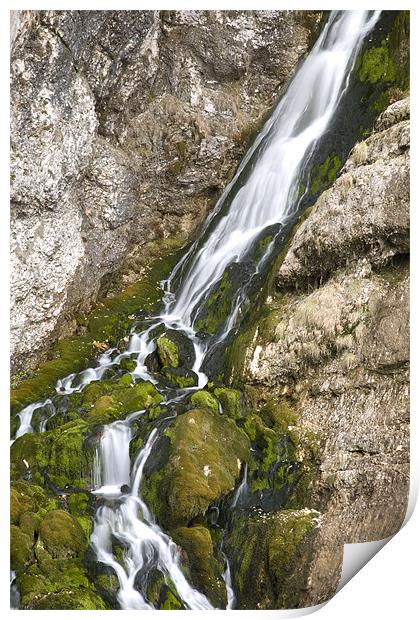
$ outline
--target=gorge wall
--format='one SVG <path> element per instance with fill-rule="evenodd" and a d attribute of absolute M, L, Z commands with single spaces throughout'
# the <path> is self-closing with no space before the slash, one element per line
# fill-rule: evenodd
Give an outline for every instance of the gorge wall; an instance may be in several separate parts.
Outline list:
<path fill-rule="evenodd" d="M 379 118 L 372 136 L 355 146 L 336 181 L 301 218 L 276 275 L 275 285 L 262 310 L 262 318 L 253 324 L 246 337 L 248 344 L 233 366 L 233 376 L 240 376 L 254 405 L 259 409 L 268 402 L 286 400 L 297 413 L 297 420 L 291 431 L 310 433 L 316 447 L 312 455 L 318 473 L 307 488 L 300 507 L 319 511 L 320 517 L 317 532 L 310 542 L 309 560 L 297 565 L 307 568 L 299 582 L 301 606 L 314 605 L 333 596 L 340 577 L 344 543 L 364 542 L 383 539 L 397 532 L 405 517 L 409 486 L 409 399 L 408 395 L 409 365 L 409 98 L 394 102 Z"/>
<path fill-rule="evenodd" d="M 192 237 L 237 167 L 253 132 L 257 130 L 311 42 L 322 16 L 321 12 L 272 11 L 14 11 L 12 27 L 11 146 L 12 283 L 11 352 L 13 375 L 34 368 L 46 357 L 53 341 L 76 330 L 75 314 L 87 311 L 100 294 L 124 288 L 142 274 L 152 258 L 182 246 Z"/>

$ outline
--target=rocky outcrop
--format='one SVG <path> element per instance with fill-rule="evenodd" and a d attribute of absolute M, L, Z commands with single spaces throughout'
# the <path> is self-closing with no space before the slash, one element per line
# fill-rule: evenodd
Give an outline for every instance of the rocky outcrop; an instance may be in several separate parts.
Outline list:
<path fill-rule="evenodd" d="M 288 399 L 298 413 L 296 425 L 312 432 L 320 447 L 318 454 L 319 474 L 313 486 L 308 487 L 303 507 L 322 512 L 321 524 L 313 540 L 307 577 L 298 605 L 307 606 L 325 601 L 334 594 L 340 575 L 344 543 L 361 542 L 383 539 L 397 532 L 405 516 L 409 483 L 408 423 L 409 419 L 408 375 L 409 353 L 409 279 L 408 264 L 409 218 L 409 102 L 407 98 L 393 104 L 381 115 L 372 136 L 355 146 L 339 177 L 331 188 L 323 193 L 296 232 L 279 270 L 275 291 L 267 300 L 264 316 L 252 333 L 251 344 L 246 350 L 243 378 L 252 394 L 262 401 L 274 398 Z"/>
<path fill-rule="evenodd" d="M 87 311 L 102 289 L 110 286 L 109 275 L 119 269 L 118 286 L 130 284 L 147 265 L 147 256 L 157 251 L 152 242 L 170 238 L 169 248 L 180 247 L 194 234 L 243 155 L 250 134 L 259 126 L 304 52 L 320 19 L 321 12 L 276 11 L 15 11 L 12 27 L 12 109 L 11 120 L 12 156 L 11 192 L 12 209 L 12 372 L 36 366 L 56 338 L 75 330 L 74 313 Z M 159 246 L 159 254 L 165 253 L 165 243 Z"/>

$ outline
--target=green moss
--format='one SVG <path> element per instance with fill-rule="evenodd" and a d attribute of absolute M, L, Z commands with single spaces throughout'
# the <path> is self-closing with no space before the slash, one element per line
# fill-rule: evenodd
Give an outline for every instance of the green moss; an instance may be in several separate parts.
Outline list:
<path fill-rule="evenodd" d="M 157 351 L 160 362 L 162 366 L 177 368 L 179 363 L 178 348 L 177 344 L 172 340 L 165 335 L 161 335 L 156 341 Z"/>
<path fill-rule="evenodd" d="M 80 588 L 75 588 L 70 590 L 51 593 L 40 597 L 32 602 L 30 609 L 49 610 L 57 609 L 62 610 L 103 610 L 108 609 L 105 603 L 98 595 L 91 591 Z"/>
<path fill-rule="evenodd" d="M 176 144 L 176 146 L 178 153 L 181 158 L 185 158 L 185 157 L 188 152 L 188 146 L 186 142 L 184 141 L 178 141 Z"/>
<path fill-rule="evenodd" d="M 32 539 L 33 539 L 38 531 L 39 526 L 41 519 L 40 515 L 30 511 L 24 513 L 20 516 L 19 525 L 21 531 L 26 534 Z"/>
<path fill-rule="evenodd" d="M 311 191 L 313 195 L 317 195 L 329 187 L 333 183 L 342 164 L 340 157 L 336 154 L 330 154 L 323 163 L 316 167 L 312 174 Z"/>
<path fill-rule="evenodd" d="M 225 321 L 229 315 L 232 302 L 233 290 L 228 271 L 225 271 L 214 292 L 209 295 L 206 302 L 204 310 L 200 316 L 195 322 L 194 327 L 196 331 L 201 331 L 210 334 L 215 334 Z"/>
<path fill-rule="evenodd" d="M 90 340 L 82 337 L 65 338 L 58 343 L 53 353 L 53 358 L 44 363 L 34 374 L 34 376 L 24 381 L 11 392 L 11 407 L 12 413 L 16 413 L 29 403 L 34 402 L 41 399 L 54 391 L 57 380 L 73 372 L 77 372 L 85 368 L 94 354 L 95 350 Z"/>
<path fill-rule="evenodd" d="M 192 527 L 182 527 L 178 528 L 172 532 L 173 540 L 185 550 L 188 556 L 190 572 L 194 586 L 207 596 L 215 607 L 225 609 L 226 607 L 226 588 L 221 576 L 223 570 L 223 566 L 221 562 L 217 560 L 214 554 L 212 538 L 208 529 L 201 525 L 197 525 Z"/>
<path fill-rule="evenodd" d="M 27 475 L 32 470 L 39 467 L 45 467 L 48 463 L 48 459 L 44 452 L 44 444 L 42 435 L 32 433 L 28 433 L 18 438 L 11 446 L 11 472 L 12 478 L 19 478 Z"/>
<path fill-rule="evenodd" d="M 107 343 L 111 345 L 117 344 L 121 338 L 129 332 L 134 320 L 133 313 L 141 310 L 147 313 L 153 313 L 157 308 L 163 294 L 159 284 L 169 273 L 177 258 L 174 253 L 168 256 L 155 260 L 141 280 L 119 293 L 98 303 L 89 316 L 84 318 L 86 335 L 62 339 L 57 344 L 52 353 L 52 358 L 43 364 L 34 372 L 32 377 L 23 381 L 11 392 L 11 407 L 12 413 L 18 412 L 26 405 L 53 393 L 57 380 L 71 373 L 83 370 L 97 354 L 97 349 L 93 343 L 98 341 Z M 166 251 L 171 252 L 171 243 Z"/>
<path fill-rule="evenodd" d="M 396 11 L 392 27 L 378 45 L 372 46 L 369 42 L 365 43 L 356 61 L 354 73 L 358 80 L 369 87 L 366 97 L 366 107 L 371 110 L 376 116 L 390 104 L 408 94 L 410 73 L 409 68 L 409 49 L 410 15 L 409 11 Z"/>
<path fill-rule="evenodd" d="M 82 400 L 80 406 L 84 411 L 88 412 L 88 418 L 89 426 L 96 424 L 105 424 L 124 417 L 130 413 L 151 407 L 161 402 L 162 397 L 157 391 L 151 382 L 147 381 L 132 384 L 130 377 L 130 382 L 126 380 L 117 382 L 107 381 L 96 382 L 88 386 L 84 391 Z M 121 378 L 129 377 L 130 375 L 125 375 Z"/>
<path fill-rule="evenodd" d="M 182 389 L 194 386 L 196 382 L 195 376 L 191 373 L 190 375 L 188 371 L 177 368 L 165 367 L 162 370 L 162 374 L 176 387 Z"/>
<path fill-rule="evenodd" d="M 128 372 L 132 372 L 136 369 L 137 364 L 136 360 L 129 358 L 123 358 L 120 362 L 120 368 Z M 124 375 L 128 377 L 130 376 L 128 375 Z M 131 376 L 130 379 L 131 381 Z"/>
<path fill-rule="evenodd" d="M 88 450 L 85 444 L 85 437 L 88 432 L 88 427 L 86 423 L 82 422 L 72 422 L 53 431 L 41 435 L 44 443 L 44 456 L 47 460 L 47 469 L 50 480 L 59 487 L 72 486 L 76 486 L 82 488 L 90 486 L 91 465 L 93 456 L 93 450 Z"/>
<path fill-rule="evenodd" d="M 199 390 L 193 394 L 191 398 L 191 402 L 195 408 L 203 408 L 208 409 L 216 414 L 218 413 L 218 405 L 217 401 L 210 393 L 205 390 Z"/>
<path fill-rule="evenodd" d="M 388 47 L 384 39 L 380 47 L 367 49 L 362 58 L 359 70 L 359 77 L 362 82 L 367 81 L 373 84 L 382 79 L 384 82 L 391 82 L 395 80 L 395 66 L 390 56 Z"/>
<path fill-rule="evenodd" d="M 10 554 L 11 568 L 14 570 L 23 570 L 33 559 L 33 538 L 16 526 L 12 525 L 10 529 Z"/>
<path fill-rule="evenodd" d="M 146 475 L 143 481 L 142 491 L 146 500 L 152 507 L 160 521 L 171 526 L 181 525 L 189 522 L 191 518 L 204 512 L 210 503 L 221 497 L 233 489 L 240 470 L 241 461 L 249 459 L 249 441 L 245 434 L 230 420 L 225 416 L 215 415 L 212 411 L 195 409 L 177 417 L 173 425 L 166 433 L 170 440 L 169 460 L 164 468 L 150 476 Z"/>
<path fill-rule="evenodd" d="M 68 513 L 62 510 L 52 510 L 45 516 L 40 525 L 39 530 L 39 534 L 47 550 L 53 558 L 62 558 L 77 557 L 87 546 L 88 542 L 85 533 L 77 520 Z"/>
<path fill-rule="evenodd" d="M 164 493 L 165 483 L 166 469 L 156 470 L 149 476 L 143 478 L 142 489 L 142 495 L 155 516 L 159 518 L 166 513 L 166 498 Z"/>
<path fill-rule="evenodd" d="M 318 512 L 304 509 L 299 511 L 284 510 L 276 513 L 252 514 L 247 518 L 240 514 L 236 516 L 230 533 L 226 541 L 226 548 L 234 557 L 233 581 L 239 609 L 248 609 L 257 608 L 262 609 L 295 608 L 299 603 L 300 589 L 304 587 L 312 539 L 317 526 Z M 255 582 L 262 585 L 264 593 L 262 598 L 260 589 L 255 589 Z"/>
<path fill-rule="evenodd" d="M 241 395 L 240 391 L 231 388 L 223 387 L 219 387 L 214 390 L 214 393 L 220 402 L 222 407 L 223 413 L 224 414 L 233 419 L 239 419 L 241 416 Z"/>
<path fill-rule="evenodd" d="M 182 602 L 178 598 L 171 590 L 167 589 L 166 595 L 162 604 L 159 608 L 162 610 L 176 610 L 183 609 Z"/>

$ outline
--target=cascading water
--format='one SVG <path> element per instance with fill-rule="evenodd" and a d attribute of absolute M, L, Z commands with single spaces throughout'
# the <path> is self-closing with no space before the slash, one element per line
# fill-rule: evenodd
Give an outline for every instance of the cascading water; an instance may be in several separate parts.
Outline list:
<path fill-rule="evenodd" d="M 299 185 L 318 142 L 329 126 L 345 90 L 361 43 L 378 19 L 380 11 L 333 11 L 322 33 L 239 167 L 237 173 L 222 195 L 207 222 L 201 237 L 178 264 L 165 284 L 164 312 L 150 321 L 149 327 L 141 333 L 132 332 L 127 351 L 120 353 L 112 348 L 101 355 L 96 366 L 58 381 L 56 390 L 60 395 L 80 391 L 91 382 L 101 380 L 107 369 L 118 367 L 122 358 L 136 355 L 137 363 L 131 378 L 152 381 L 164 397 L 163 404 L 180 400 L 189 391 L 204 387 L 208 379 L 202 369 L 203 362 L 214 344 L 222 342 L 233 327 L 247 296 L 248 284 L 272 254 L 275 246 L 270 242 L 263 255 L 254 261 L 248 280 L 238 288 L 226 320 L 214 336 L 205 337 L 195 331 L 195 322 L 204 308 L 208 297 L 230 266 L 245 260 L 264 230 L 273 225 L 284 226 L 292 221 L 299 207 Z M 144 465 L 157 439 L 158 429 L 153 430 L 130 471 L 129 447 L 131 436 L 130 423 L 143 412 L 134 412 L 127 418 L 104 428 L 94 465 L 95 496 L 105 501 L 97 511 L 91 541 L 97 560 L 113 568 L 119 580 L 118 602 L 123 609 L 152 609 L 142 588 L 151 569 L 158 569 L 176 591 L 187 609 L 211 609 L 208 599 L 189 584 L 180 568 L 176 546 L 155 522 L 151 512 L 139 495 Z M 146 366 L 146 358 L 157 348 L 153 340 L 156 328 L 162 326 L 182 332 L 193 344 L 195 359 L 191 369 L 197 374 L 197 385 L 169 397 Z M 33 412 L 47 403 L 34 403 L 19 413 L 21 425 L 15 438 L 33 430 L 31 423 Z M 228 608 L 233 608 L 235 599 L 228 560 L 223 576 L 227 587 Z M 243 478 L 233 498 L 232 509 L 239 504 L 247 483 L 247 470 L 244 464 Z M 119 540 L 125 550 L 123 565 L 117 561 L 112 548 L 113 539 Z"/>
<path fill-rule="evenodd" d="M 153 429 L 145 446 L 139 453 L 134 465 L 132 475 L 132 491 L 128 494 L 120 494 L 119 501 L 113 506 L 103 505 L 96 514 L 91 541 L 93 548 L 96 552 L 98 560 L 112 567 L 116 572 L 120 585 L 118 600 L 123 609 L 154 609 L 135 587 L 135 581 L 140 572 L 147 572 L 155 568 L 171 581 L 187 609 L 212 609 L 211 605 L 205 596 L 190 586 L 181 569 L 175 544 L 156 524 L 150 511 L 139 495 L 139 490 L 145 463 L 157 438 L 157 430 Z M 115 448 L 117 444 L 124 454 L 128 454 L 129 436 L 113 426 L 107 428 L 101 443 L 100 460 L 104 474 L 104 485 L 97 493 L 105 492 L 108 496 L 111 488 L 114 495 L 117 488 L 127 484 L 126 469 L 122 468 Z M 118 563 L 112 552 L 112 536 L 120 541 L 125 549 L 125 567 Z"/>

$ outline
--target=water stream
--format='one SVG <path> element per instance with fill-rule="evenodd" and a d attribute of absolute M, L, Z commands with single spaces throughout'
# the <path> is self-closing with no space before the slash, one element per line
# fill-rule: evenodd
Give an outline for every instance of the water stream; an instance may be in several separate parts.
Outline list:
<path fill-rule="evenodd" d="M 118 366 L 124 357 L 136 356 L 136 368 L 131 372 L 133 380 L 151 380 L 164 397 L 163 404 L 182 399 L 186 393 L 204 387 L 208 381 L 202 365 L 212 348 L 226 340 L 246 302 L 249 286 L 276 249 L 273 242 L 268 243 L 262 256 L 251 260 L 252 250 L 264 231 L 274 225 L 280 230 L 294 219 L 299 207 L 299 186 L 319 140 L 328 128 L 348 84 L 350 74 L 362 41 L 379 17 L 379 11 L 333 11 L 313 48 L 301 65 L 286 91 L 241 163 L 236 174 L 221 196 L 201 235 L 162 285 L 165 292 L 162 314 L 152 320 L 147 328 L 140 333 L 132 332 L 126 351 L 108 350 L 99 357 L 95 366 L 57 381 L 57 394 L 70 394 L 81 390 L 91 382 L 101 380 L 106 370 Z M 131 436 L 131 422 L 144 412 L 134 412 L 127 418 L 109 425 L 104 429 L 93 465 L 94 494 L 102 501 L 95 518 L 91 544 L 99 561 L 114 569 L 119 581 L 118 601 L 122 609 L 152 609 L 142 587 L 151 569 L 158 569 L 188 609 L 211 609 L 210 601 L 189 583 L 182 572 L 175 543 L 160 528 L 139 493 L 144 467 L 160 432 L 153 430 L 131 469 L 129 451 Z M 191 368 L 197 375 L 197 386 L 179 391 L 176 396 L 169 396 L 146 366 L 146 360 L 156 347 L 153 336 L 158 326 L 181 331 L 193 345 L 195 358 Z M 231 266 L 246 261 L 250 264 L 246 278 L 237 289 L 225 321 L 212 336 L 196 333 L 194 326 L 211 293 Z M 20 412 L 20 426 L 15 437 L 33 431 L 32 418 L 35 410 L 46 405 L 47 401 L 30 405 Z M 227 590 L 228 608 L 233 608 L 235 603 L 229 564 L 225 556 L 224 580 Z M 232 509 L 239 505 L 247 484 L 247 468 L 244 464 L 242 480 L 233 498 Z M 112 539 L 119 540 L 125 550 L 123 563 L 119 562 L 113 552 Z M 45 431 L 45 422 L 36 430 Z"/>

